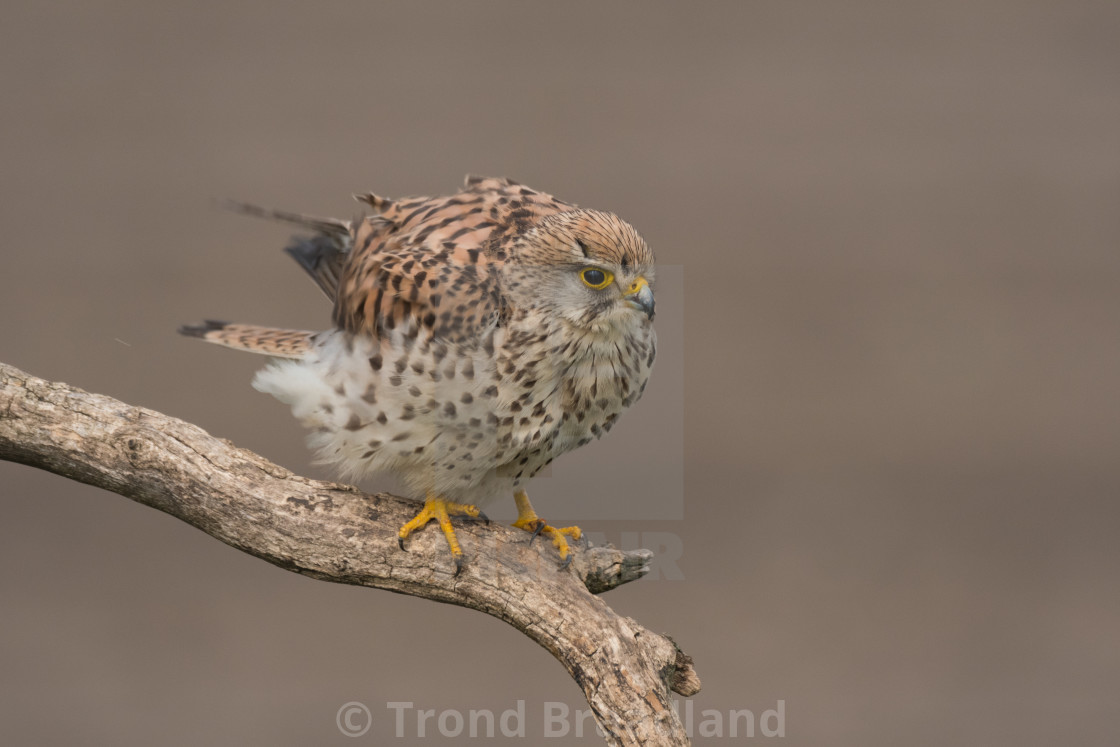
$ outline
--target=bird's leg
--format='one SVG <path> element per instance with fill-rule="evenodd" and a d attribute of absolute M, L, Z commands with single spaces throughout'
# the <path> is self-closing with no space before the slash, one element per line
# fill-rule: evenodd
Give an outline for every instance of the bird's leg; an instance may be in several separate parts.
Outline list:
<path fill-rule="evenodd" d="M 404 550 L 404 541 L 414 531 L 422 527 L 434 519 L 438 522 L 447 541 L 456 566 L 456 575 L 461 571 L 463 554 L 450 520 L 451 516 L 468 516 L 474 518 L 481 518 L 489 522 L 488 518 L 476 506 L 452 502 L 429 492 L 422 509 L 416 516 L 400 528 L 398 535 L 398 545 Z"/>
<path fill-rule="evenodd" d="M 518 513 L 518 519 L 511 525 L 533 533 L 530 543 L 537 536 L 542 534 L 550 538 L 558 551 L 563 562 L 561 567 L 565 567 L 571 562 L 572 556 L 570 548 L 565 536 L 568 536 L 577 541 L 582 538 L 582 532 L 579 527 L 574 526 L 559 528 L 549 525 L 535 513 L 524 490 L 518 490 L 514 495 Z"/>

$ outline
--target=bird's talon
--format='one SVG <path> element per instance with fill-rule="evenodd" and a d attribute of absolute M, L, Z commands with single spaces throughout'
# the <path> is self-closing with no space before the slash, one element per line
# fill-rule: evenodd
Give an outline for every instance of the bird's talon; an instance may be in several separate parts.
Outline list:
<path fill-rule="evenodd" d="M 518 519 L 514 522 L 513 526 L 532 533 L 529 544 L 531 545 L 538 535 L 543 534 L 551 539 L 561 558 L 564 562 L 561 568 L 565 568 L 571 561 L 572 555 L 570 547 L 566 537 L 571 537 L 573 541 L 578 541 L 585 537 L 582 532 L 577 526 L 559 528 L 551 526 L 537 515 L 529 502 L 527 494 L 523 491 L 517 491 L 515 495 L 518 511 Z"/>
<path fill-rule="evenodd" d="M 563 570 L 567 568 L 571 563 L 574 557 L 573 553 L 569 552 L 563 560 L 559 566 L 559 570 Z"/>
<path fill-rule="evenodd" d="M 398 544 L 401 550 L 405 550 L 404 540 L 413 532 L 423 527 L 431 520 L 437 521 L 446 539 L 452 555 L 455 559 L 457 576 L 462 564 L 462 551 L 450 520 L 450 516 L 464 516 L 476 518 L 482 513 L 475 507 L 470 505 L 455 503 L 429 493 L 421 511 L 412 519 L 400 528 L 398 535 Z"/>

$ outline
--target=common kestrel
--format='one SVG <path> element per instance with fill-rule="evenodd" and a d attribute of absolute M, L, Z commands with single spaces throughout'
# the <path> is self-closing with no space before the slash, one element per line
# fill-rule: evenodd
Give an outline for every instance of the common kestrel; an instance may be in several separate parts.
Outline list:
<path fill-rule="evenodd" d="M 565 566 L 573 557 L 566 538 L 581 539 L 579 527 L 555 528 L 536 515 L 524 490 L 527 481 L 558 456 L 606 434 L 623 411 L 643 395 L 655 356 L 653 254 L 634 228 L 611 213 L 580 208 L 506 179 L 468 177 L 465 187 L 453 196 L 392 200 L 370 194 L 358 197 L 376 213 L 353 221 L 323 220 L 241 206 L 242 210 L 294 222 L 315 230 L 311 238 L 296 238 L 287 250 L 334 303 L 333 328 L 318 333 L 214 322 L 180 328 L 184 335 L 279 358 L 257 373 L 252 385 L 290 405 L 296 418 L 313 431 L 308 440 L 320 458 L 351 480 L 384 470 L 394 472 L 424 505 L 418 515 L 399 529 L 399 542 L 434 518 L 439 522 L 459 572 L 463 556 L 450 516 L 484 517 L 476 506 L 505 491 L 513 492 L 519 514 L 514 526 L 551 538 Z"/>

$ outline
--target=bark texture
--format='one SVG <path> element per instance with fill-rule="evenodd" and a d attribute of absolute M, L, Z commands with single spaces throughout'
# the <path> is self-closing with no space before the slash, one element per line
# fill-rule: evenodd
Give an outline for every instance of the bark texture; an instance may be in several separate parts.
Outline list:
<path fill-rule="evenodd" d="M 416 513 L 417 503 L 387 494 L 366 495 L 353 487 L 303 478 L 189 423 L 64 384 L 41 380 L 0 362 L 0 459 L 22 463 L 108 490 L 171 514 L 229 545 L 291 571 L 323 580 L 378 588 L 472 608 L 506 621 L 552 653 L 580 685 L 610 745 L 685 745 L 689 742 L 670 702 L 670 690 L 689 697 L 701 689 L 691 661 L 668 637 L 646 630 L 634 620 L 617 615 L 596 595 L 645 574 L 652 554 L 645 550 L 623 552 L 607 546 L 580 550 L 569 568 L 559 571 L 555 557 L 539 544 L 529 545 L 525 532 L 496 524 L 462 523 L 457 530 L 468 562 L 457 577 L 441 533 L 432 527 L 411 537 L 407 552 L 398 549 L 396 530 Z"/>

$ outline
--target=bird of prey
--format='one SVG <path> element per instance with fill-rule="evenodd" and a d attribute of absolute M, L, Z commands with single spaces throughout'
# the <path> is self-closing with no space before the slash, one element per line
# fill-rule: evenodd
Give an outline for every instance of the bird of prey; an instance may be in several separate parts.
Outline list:
<path fill-rule="evenodd" d="M 356 197 L 373 208 L 374 214 L 352 221 L 313 218 L 241 205 L 237 209 L 299 224 L 314 231 L 313 236 L 295 239 L 286 249 L 334 303 L 333 328 L 318 333 L 218 322 L 180 328 L 181 333 L 237 349 L 274 356 L 275 360 L 256 374 L 252 386 L 290 405 L 295 416 L 312 431 L 308 441 L 322 462 L 332 464 L 346 480 L 384 471 L 396 473 L 416 498 L 425 500 L 421 511 L 397 532 L 402 550 L 409 535 L 435 518 L 446 538 L 458 574 L 464 558 L 450 516 L 485 518 L 476 506 L 497 495 L 513 492 L 519 516 L 514 526 L 551 539 L 564 566 L 573 556 L 568 541 L 582 538 L 579 527 L 553 527 L 536 515 L 525 491 L 526 482 L 558 456 L 604 435 L 645 389 L 655 356 L 654 309 L 654 255 L 635 229 L 612 213 L 580 208 L 507 179 L 468 177 L 464 188 L 450 196 L 393 200 L 370 194 Z"/>

